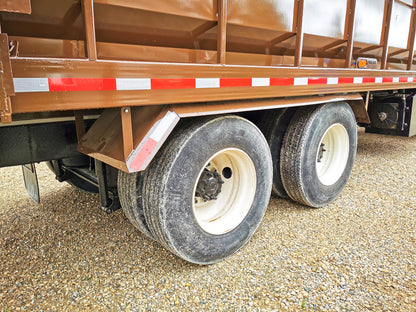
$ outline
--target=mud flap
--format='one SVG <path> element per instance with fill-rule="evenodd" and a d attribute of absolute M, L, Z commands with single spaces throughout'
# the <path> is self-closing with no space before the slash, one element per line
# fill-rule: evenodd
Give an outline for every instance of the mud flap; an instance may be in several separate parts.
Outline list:
<path fill-rule="evenodd" d="M 39 188 L 36 170 L 35 164 L 24 164 L 26 165 L 22 165 L 22 169 L 23 173 L 25 187 L 29 195 L 36 203 L 40 203 L 40 197 Z"/>

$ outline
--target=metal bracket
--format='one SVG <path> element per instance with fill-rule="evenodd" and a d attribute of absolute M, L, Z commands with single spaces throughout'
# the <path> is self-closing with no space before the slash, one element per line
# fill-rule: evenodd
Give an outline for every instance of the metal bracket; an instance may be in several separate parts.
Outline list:
<path fill-rule="evenodd" d="M 122 129 L 123 145 L 124 157 L 126 160 L 134 148 L 132 124 L 131 109 L 130 107 L 125 107 L 121 108 L 121 121 Z"/>
<path fill-rule="evenodd" d="M 82 138 L 85 134 L 85 128 L 83 112 L 81 111 L 74 111 L 75 120 L 77 137 L 78 143 L 80 142 Z"/>
<path fill-rule="evenodd" d="M 11 102 L 10 97 L 4 94 L 2 94 L 2 96 L 0 98 L 0 117 L 1 123 L 10 123 L 12 122 L 12 118 L 11 113 L 12 115 Z M 1 85 L 1 81 L 0 83 Z"/>
<path fill-rule="evenodd" d="M 9 49 L 8 36 L 5 34 L 0 34 L 0 121 L 3 123 L 9 123 L 13 120 L 11 116 L 12 112 L 11 101 L 10 96 L 14 95 L 14 88 L 12 75 L 11 64 L 9 54 Z"/>
<path fill-rule="evenodd" d="M 134 172 L 144 170 L 167 138 L 174 127 L 179 120 L 179 116 L 175 113 L 167 106 L 147 106 L 131 108 L 129 107 L 124 107 L 120 109 L 108 109 L 103 112 L 99 118 L 87 132 L 80 141 L 78 147 L 79 151 L 125 172 Z"/>
<path fill-rule="evenodd" d="M 116 193 L 111 192 L 108 186 L 107 179 L 106 165 L 102 162 L 98 160 L 95 160 L 95 165 L 96 173 L 98 180 L 99 191 L 100 201 L 100 207 L 105 213 L 109 214 L 121 208 L 120 202 Z"/>

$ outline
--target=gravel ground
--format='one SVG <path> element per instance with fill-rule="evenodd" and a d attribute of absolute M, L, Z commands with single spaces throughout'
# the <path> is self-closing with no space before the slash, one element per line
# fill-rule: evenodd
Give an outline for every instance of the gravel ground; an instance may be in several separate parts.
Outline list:
<path fill-rule="evenodd" d="M 345 190 L 335 202 L 323 209 L 309 209 L 288 200 L 272 198 L 262 225 L 247 245 L 239 252 L 221 263 L 209 266 L 197 266 L 184 262 L 140 234 L 128 221 L 121 211 L 108 215 L 98 209 L 98 197 L 77 191 L 67 184 L 56 182 L 44 164 L 38 166 L 42 203 L 38 205 L 32 203 L 24 191 L 20 167 L 0 168 L 0 312 L 24 310 L 65 311 L 256 311 L 416 311 L 416 175 L 416 138 L 400 138 L 365 134 L 360 130 L 357 158 L 351 179 Z"/>

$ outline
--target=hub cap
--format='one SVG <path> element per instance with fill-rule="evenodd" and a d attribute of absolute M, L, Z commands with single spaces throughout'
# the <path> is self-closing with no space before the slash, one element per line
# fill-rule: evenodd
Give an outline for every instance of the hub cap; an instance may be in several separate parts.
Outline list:
<path fill-rule="evenodd" d="M 349 137 L 347 131 L 343 125 L 337 123 L 328 128 L 322 138 L 317 152 L 316 161 L 316 170 L 318 178 L 322 184 L 329 186 L 337 182 L 342 175 L 346 167 L 349 155 Z"/>
<path fill-rule="evenodd" d="M 247 215 L 252 205 L 256 190 L 256 173 L 254 165 L 250 157 L 240 149 L 232 148 L 219 151 L 211 157 L 202 169 L 196 182 L 194 187 L 193 206 L 193 212 L 200 227 L 208 233 L 216 235 L 227 233 L 239 225 Z"/>

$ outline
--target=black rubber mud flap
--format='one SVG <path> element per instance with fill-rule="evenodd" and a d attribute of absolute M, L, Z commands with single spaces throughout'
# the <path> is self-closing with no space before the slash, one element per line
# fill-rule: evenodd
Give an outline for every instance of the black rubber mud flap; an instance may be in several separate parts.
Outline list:
<path fill-rule="evenodd" d="M 23 173 L 25 187 L 29 195 L 35 202 L 39 204 L 40 202 L 40 198 L 39 187 L 36 170 L 35 164 L 25 164 L 27 165 L 22 165 L 22 169 Z"/>

